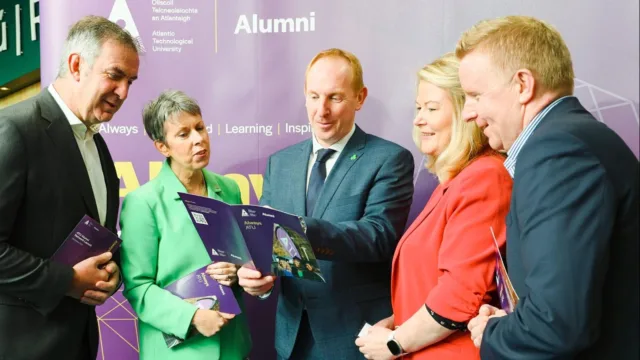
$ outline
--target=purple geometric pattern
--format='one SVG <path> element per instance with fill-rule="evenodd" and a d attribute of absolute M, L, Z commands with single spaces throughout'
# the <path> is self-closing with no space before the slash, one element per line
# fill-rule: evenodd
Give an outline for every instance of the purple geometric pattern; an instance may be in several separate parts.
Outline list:
<path fill-rule="evenodd" d="M 96 308 L 98 319 L 100 339 L 97 360 L 136 359 L 139 357 L 138 329 L 137 321 L 138 319 L 130 305 L 122 294 L 122 288 L 109 299 L 101 306 Z"/>
<path fill-rule="evenodd" d="M 586 109 L 592 113 L 598 120 L 604 123 L 618 134 L 630 148 L 637 157 L 639 156 L 639 118 L 636 106 L 633 102 L 611 92 L 576 78 L 575 81 L 575 95 Z"/>

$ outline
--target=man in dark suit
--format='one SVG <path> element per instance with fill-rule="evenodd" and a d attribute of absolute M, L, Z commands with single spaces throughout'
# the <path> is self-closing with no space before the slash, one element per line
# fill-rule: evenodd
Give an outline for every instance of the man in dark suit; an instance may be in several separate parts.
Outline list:
<path fill-rule="evenodd" d="M 305 84 L 306 106 L 313 133 L 312 138 L 279 151 L 270 157 L 266 166 L 261 204 L 306 217 L 307 235 L 315 251 L 325 283 L 282 277 L 276 320 L 276 350 L 280 359 L 360 359 L 361 355 L 353 342 L 365 321 L 373 324 L 392 313 L 390 302 L 390 265 L 397 242 L 405 226 L 412 199 L 414 162 L 410 152 L 395 144 L 364 132 L 355 123 L 355 114 L 362 106 L 368 93 L 363 83 L 361 65 L 354 55 L 340 49 L 331 49 L 319 53 L 308 65 Z M 242 267 L 238 274 L 242 286 L 252 295 L 260 295 L 272 290 L 274 278 Z"/>
<path fill-rule="evenodd" d="M 120 280 L 119 269 L 111 254 L 107 253 L 90 258 L 71 267 L 48 260 L 86 213 L 115 233 L 119 196 L 119 182 L 112 159 L 103 138 L 97 133 L 96 126 L 111 119 L 127 97 L 130 84 L 137 77 L 139 62 L 136 44 L 132 37 L 117 25 L 103 18 L 90 16 L 82 19 L 71 28 L 67 38 L 58 76 L 54 83 L 35 97 L 0 111 L 0 221 L 0 359 L 96 359 L 98 343 L 98 329 L 94 306 L 101 304 L 116 291 Z"/>
<path fill-rule="evenodd" d="M 458 43 L 456 54 L 461 60 L 459 76 L 467 97 L 464 117 L 482 127 L 494 149 L 507 151 L 506 167 L 514 179 L 512 201 L 507 220 L 507 263 L 509 275 L 520 301 L 512 314 L 484 305 L 468 327 L 483 359 L 637 359 L 639 355 L 639 228 L 639 169 L 637 159 L 619 136 L 589 113 L 572 94 L 574 74 L 569 50 L 557 31 L 545 23 L 531 17 L 511 16 L 481 22 L 465 33 Z"/>

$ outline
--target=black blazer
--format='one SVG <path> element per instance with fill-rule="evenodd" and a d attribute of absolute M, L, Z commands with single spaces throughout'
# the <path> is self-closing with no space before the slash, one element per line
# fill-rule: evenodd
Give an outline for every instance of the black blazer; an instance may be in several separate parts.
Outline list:
<path fill-rule="evenodd" d="M 396 246 L 405 226 L 412 201 L 414 162 L 411 153 L 400 146 L 364 132 L 358 126 L 338 158 L 327 178 L 313 211 L 314 218 L 305 217 L 307 232 L 326 283 L 282 277 L 276 317 L 275 346 L 280 357 L 288 358 L 292 352 L 301 321 L 303 309 L 307 311 L 311 330 L 319 353 L 311 355 L 320 358 L 363 359 L 355 343 L 356 336 L 365 321 L 372 324 L 392 314 L 390 292 L 391 263 Z M 306 213 L 306 186 L 308 165 L 313 142 L 309 139 L 281 150 L 270 157 L 265 172 L 261 204 L 302 216 Z"/>
<path fill-rule="evenodd" d="M 85 213 L 98 220 L 97 209 L 88 175 L 70 125 L 48 90 L 44 89 L 39 95 L 0 111 L 0 359 L 95 359 L 98 345 L 98 329 L 94 307 L 82 304 L 77 300 L 64 296 L 70 285 L 73 274 L 72 268 L 48 261 Z M 119 182 L 112 159 L 103 138 L 98 134 L 94 137 L 99 153 L 107 189 L 107 210 L 106 227 L 115 231 L 119 201 Z"/>
<path fill-rule="evenodd" d="M 639 359 L 639 353 L 639 229 L 639 161 L 618 135 L 587 112 L 574 96 L 563 100 L 546 115 L 523 147 L 517 159 L 510 212 L 507 217 L 507 261 L 509 274 L 520 300 L 514 314 L 489 322 L 483 336 L 481 359 Z"/>

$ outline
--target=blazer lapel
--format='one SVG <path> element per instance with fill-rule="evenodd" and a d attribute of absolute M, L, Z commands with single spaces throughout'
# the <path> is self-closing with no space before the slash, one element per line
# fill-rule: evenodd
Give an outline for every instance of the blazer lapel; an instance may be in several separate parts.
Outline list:
<path fill-rule="evenodd" d="M 315 218 L 321 218 L 339 186 L 344 178 L 351 168 L 362 156 L 365 151 L 366 139 L 366 135 L 357 125 L 354 133 L 339 156 L 331 171 L 328 175 L 318 199 L 313 213 Z"/>
<path fill-rule="evenodd" d="M 205 176 L 208 194 L 208 197 L 219 201 L 226 202 L 223 198 L 222 194 L 222 190 L 219 185 L 215 178 L 212 176 L 208 176 L 208 173 L 204 172 L 204 176 Z"/>
<path fill-rule="evenodd" d="M 94 139 L 99 155 L 107 192 L 107 208 L 105 226 L 111 230 L 115 230 L 119 204 L 119 179 L 115 170 L 115 166 L 108 150 L 108 148 L 104 140 L 100 134 L 94 135 Z"/>
<path fill-rule="evenodd" d="M 431 197 L 425 206 L 425 208 L 416 218 L 410 226 L 405 232 L 401 240 L 401 242 L 411 234 L 426 218 L 435 208 L 440 201 L 443 197 L 447 187 L 440 185 L 434 191 Z"/>
<path fill-rule="evenodd" d="M 165 160 L 157 177 L 164 187 L 166 195 L 173 201 L 181 201 L 179 193 L 187 193 L 185 186 L 180 181 L 171 168 L 168 160 Z M 222 190 L 214 177 L 203 171 L 203 174 L 205 178 L 207 189 L 207 195 L 208 197 L 216 200 L 225 202 L 222 196 Z"/>
<path fill-rule="evenodd" d="M 46 132 L 61 154 L 60 158 L 62 162 L 57 168 L 69 171 L 68 180 L 76 185 L 75 188 L 79 189 L 85 204 L 89 216 L 98 221 L 99 219 L 97 208 L 90 182 L 88 173 L 72 130 L 64 114 L 46 88 L 38 95 L 39 99 L 37 101 L 40 105 L 42 117 L 49 122 Z"/>
<path fill-rule="evenodd" d="M 397 264 L 397 259 L 400 253 L 400 250 L 406 240 L 422 223 L 435 208 L 440 201 L 443 197 L 446 190 L 448 186 L 439 185 L 434 190 L 430 198 L 425 207 L 407 229 L 398 243 L 397 247 L 392 260 L 392 268 L 394 272 Z M 392 283 L 394 283 L 396 279 L 392 278 Z"/>
<path fill-rule="evenodd" d="M 300 151 L 293 159 L 292 167 L 288 174 L 289 184 L 283 182 L 283 186 L 290 188 L 290 198 L 292 202 L 293 213 L 302 216 L 306 215 L 306 192 L 308 167 L 312 150 L 312 141 L 310 140 L 303 143 Z"/>

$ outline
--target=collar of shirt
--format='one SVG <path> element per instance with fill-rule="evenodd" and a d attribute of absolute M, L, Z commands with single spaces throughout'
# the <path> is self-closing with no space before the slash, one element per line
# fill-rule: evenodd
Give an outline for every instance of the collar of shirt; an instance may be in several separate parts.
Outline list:
<path fill-rule="evenodd" d="M 512 146 L 507 152 L 507 158 L 503 164 L 513 179 L 515 175 L 515 169 L 517 158 L 522 148 L 541 121 L 553 108 L 563 100 L 573 96 L 564 96 L 556 100 L 547 106 L 535 116 L 531 122 L 526 126 L 518 137 L 517 137 Z"/>
<path fill-rule="evenodd" d="M 336 151 L 336 153 L 330 157 L 338 156 L 345 147 L 348 142 L 354 133 L 355 131 L 355 123 L 349 133 L 337 142 L 328 147 Z M 312 149 L 312 156 L 315 156 L 319 150 L 325 148 L 321 145 L 320 145 L 314 134 L 312 137 L 313 146 Z"/>
<path fill-rule="evenodd" d="M 48 90 L 56 102 L 63 112 L 69 123 L 74 133 L 75 137 L 82 140 L 87 139 L 91 137 L 96 134 L 99 127 L 98 124 L 88 128 L 71 110 L 63 100 L 57 92 L 52 84 L 48 86 Z"/>

